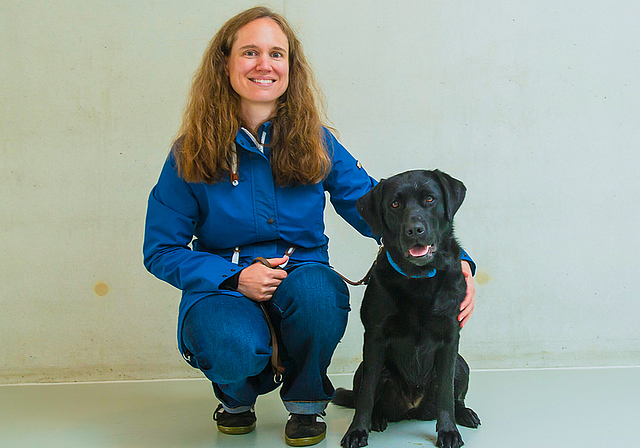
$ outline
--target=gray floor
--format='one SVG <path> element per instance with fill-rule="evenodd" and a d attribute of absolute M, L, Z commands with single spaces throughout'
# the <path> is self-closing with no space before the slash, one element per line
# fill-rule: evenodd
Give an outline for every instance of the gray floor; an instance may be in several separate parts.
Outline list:
<path fill-rule="evenodd" d="M 226 436 L 217 432 L 210 416 L 215 405 L 209 384 L 204 380 L 86 384 L 0 386 L 0 447 L 83 447 L 155 447 L 183 447 L 190 448 L 213 447 L 284 447 L 283 428 L 287 415 L 276 393 L 261 397 L 257 403 L 258 427 L 252 434 L 241 436 Z M 467 405 L 476 410 L 483 422 L 478 430 L 462 428 L 461 432 L 468 448 L 535 447 L 561 447 L 640 446 L 635 429 L 640 417 L 640 368 L 497 371 L 473 371 Z M 385 432 L 371 434 L 369 447 L 433 447 L 435 442 L 435 422 L 412 422 L 392 423 Z M 337 447 L 354 411 L 330 406 L 327 413 L 328 436 L 318 447 Z M 333 376 L 335 386 L 350 386 L 350 376 Z"/>

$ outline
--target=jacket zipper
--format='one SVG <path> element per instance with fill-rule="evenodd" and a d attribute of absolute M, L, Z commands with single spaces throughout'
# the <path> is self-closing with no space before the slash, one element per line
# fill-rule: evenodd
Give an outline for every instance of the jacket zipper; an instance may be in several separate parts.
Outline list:
<path fill-rule="evenodd" d="M 259 149 L 261 153 L 264 153 L 264 145 L 266 138 L 266 132 L 267 131 L 263 130 L 260 137 L 261 142 L 259 143 L 255 138 L 252 133 L 245 128 L 241 126 L 241 130 L 250 138 L 254 145 Z M 237 153 L 237 149 L 234 143 L 234 155 L 233 159 L 232 176 L 232 182 L 233 186 L 237 186 L 239 182 L 238 174 Z M 240 251 L 240 247 L 236 246 L 233 253 L 231 262 L 235 264 L 239 264 Z"/>
<path fill-rule="evenodd" d="M 239 184 L 238 169 L 238 162 L 237 149 L 234 141 L 233 146 L 232 163 L 231 182 L 234 187 Z M 252 133 L 242 126 L 240 129 L 248 136 L 255 146 L 260 152 L 264 154 L 264 145 L 266 138 L 266 134 L 267 134 L 265 130 L 262 131 L 260 139 L 261 141 L 260 143 L 256 140 Z"/>
<path fill-rule="evenodd" d="M 241 127 L 241 129 L 250 139 L 256 147 L 260 152 L 264 153 L 264 145 L 266 138 L 266 132 L 267 131 L 263 130 L 260 136 L 260 143 L 259 143 L 250 131 L 243 127 Z"/>

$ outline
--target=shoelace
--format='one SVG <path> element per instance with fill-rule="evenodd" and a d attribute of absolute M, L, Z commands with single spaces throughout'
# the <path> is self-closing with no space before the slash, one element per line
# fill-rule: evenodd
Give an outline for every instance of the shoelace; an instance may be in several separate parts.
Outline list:
<path fill-rule="evenodd" d="M 233 415 L 233 414 L 226 411 L 222 405 L 223 404 L 219 404 L 215 411 L 214 410 L 213 419 L 215 421 L 217 421 L 220 414 L 225 413 L 229 415 Z M 247 412 L 251 412 L 254 415 L 255 411 L 252 407 L 252 409 L 239 414 L 243 414 Z"/>
<path fill-rule="evenodd" d="M 324 421 L 323 417 L 325 417 L 327 412 L 323 411 L 322 412 L 315 414 L 291 414 L 291 419 L 295 419 L 299 421 L 301 424 L 308 425 L 316 422 L 318 416 L 322 418 L 323 421 Z"/>

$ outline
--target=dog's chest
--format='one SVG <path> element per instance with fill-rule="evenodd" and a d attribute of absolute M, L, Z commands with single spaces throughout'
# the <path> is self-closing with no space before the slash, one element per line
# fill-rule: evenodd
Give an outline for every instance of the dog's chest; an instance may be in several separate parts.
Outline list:
<path fill-rule="evenodd" d="M 451 342 L 456 332 L 455 323 L 448 316 L 437 316 L 427 313 L 414 312 L 410 314 L 401 311 L 384 319 L 381 326 L 382 334 L 387 343 L 387 349 L 394 352 L 412 352 L 410 360 L 414 359 L 427 354 L 431 351 Z"/>
<path fill-rule="evenodd" d="M 386 364 L 388 368 L 402 378 L 404 384 L 416 386 L 423 386 L 430 382 L 432 374 L 436 351 L 443 345 L 426 343 L 416 345 L 409 339 L 403 338 L 391 341 L 387 347 L 386 354 Z"/>
<path fill-rule="evenodd" d="M 379 324 L 383 334 L 388 340 L 400 339 L 405 340 L 414 346 L 429 345 L 449 342 L 452 331 L 455 326 L 455 314 L 443 309 L 432 291 L 424 290 L 413 291 L 409 290 L 404 291 L 400 295 L 396 289 L 396 294 L 391 301 L 392 306 L 387 309 L 387 315 L 379 315 L 380 320 Z"/>
<path fill-rule="evenodd" d="M 451 343 L 458 333 L 457 320 L 451 314 L 438 312 L 438 302 L 431 291 L 422 290 L 421 292 L 407 291 L 399 300 L 397 295 L 393 308 L 382 320 L 379 328 L 386 343 L 385 354 L 387 365 L 394 365 L 393 369 L 399 374 L 408 385 L 423 385 L 430 380 L 433 370 L 433 364 L 437 351 L 444 346 Z"/>

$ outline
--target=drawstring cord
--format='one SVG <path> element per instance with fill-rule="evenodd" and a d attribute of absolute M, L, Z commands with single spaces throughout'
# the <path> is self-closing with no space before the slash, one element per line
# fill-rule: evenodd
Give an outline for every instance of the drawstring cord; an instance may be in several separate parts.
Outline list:
<path fill-rule="evenodd" d="M 238 167 L 238 160 L 236 147 L 235 143 L 236 142 L 232 143 L 232 152 L 231 156 L 232 158 L 230 178 L 231 176 L 231 182 L 234 187 L 238 185 L 239 184 Z"/>
<path fill-rule="evenodd" d="M 232 142 L 231 155 L 231 168 L 230 177 L 231 183 L 234 187 L 238 186 L 239 182 L 239 176 L 237 148 L 235 142 Z M 264 147 L 267 135 L 267 133 L 264 129 L 260 137 L 260 142 L 258 143 L 250 132 L 243 128 L 242 128 L 251 139 L 260 152 L 264 153 Z"/>

